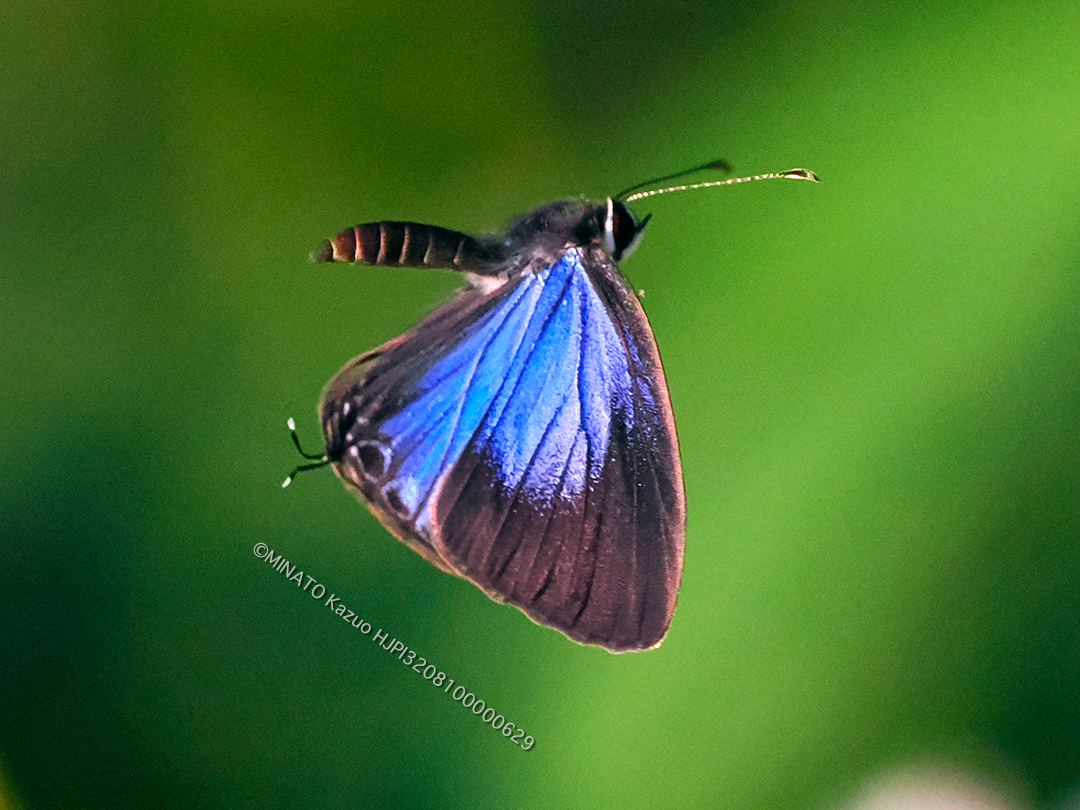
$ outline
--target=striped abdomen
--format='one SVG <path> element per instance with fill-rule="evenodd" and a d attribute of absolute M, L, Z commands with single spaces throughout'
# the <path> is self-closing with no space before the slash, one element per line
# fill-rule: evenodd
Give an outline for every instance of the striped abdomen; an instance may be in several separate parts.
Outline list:
<path fill-rule="evenodd" d="M 342 261 L 349 262 L 361 261 L 373 265 L 379 265 L 451 269 L 483 274 L 491 273 L 499 258 L 493 250 L 472 236 L 444 228 L 410 222 L 396 222 L 387 221 L 356 225 L 323 242 L 311 255 L 314 262 Z"/>

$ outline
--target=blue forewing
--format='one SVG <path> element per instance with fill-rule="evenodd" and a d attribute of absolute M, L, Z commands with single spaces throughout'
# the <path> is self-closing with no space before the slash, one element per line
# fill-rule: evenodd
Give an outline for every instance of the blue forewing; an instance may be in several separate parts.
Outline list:
<path fill-rule="evenodd" d="M 402 222 L 367 223 L 342 232 L 316 249 L 314 260 L 457 269 L 471 282 L 410 330 L 348 363 L 327 385 L 319 407 L 329 458 L 337 474 L 393 534 L 437 566 L 474 582 L 494 599 L 516 605 L 536 622 L 554 627 L 575 640 L 617 651 L 649 648 L 661 643 L 670 623 L 680 583 L 684 547 L 685 501 L 672 409 L 655 341 L 640 303 L 616 264 L 636 243 L 647 220 L 639 222 L 622 202 L 609 200 L 599 206 L 577 201 L 551 203 L 519 219 L 502 239 L 481 239 L 438 227 Z"/>

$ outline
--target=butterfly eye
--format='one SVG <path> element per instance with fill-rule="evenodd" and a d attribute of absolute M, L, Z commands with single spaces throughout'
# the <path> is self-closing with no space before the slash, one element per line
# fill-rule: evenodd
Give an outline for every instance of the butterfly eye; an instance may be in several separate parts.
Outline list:
<path fill-rule="evenodd" d="M 643 230 L 649 219 L 649 215 L 639 222 L 634 215 L 623 202 L 613 200 L 609 198 L 607 202 L 607 213 L 605 224 L 603 240 L 605 249 L 617 260 L 624 258 L 634 251 L 639 241 Z"/>

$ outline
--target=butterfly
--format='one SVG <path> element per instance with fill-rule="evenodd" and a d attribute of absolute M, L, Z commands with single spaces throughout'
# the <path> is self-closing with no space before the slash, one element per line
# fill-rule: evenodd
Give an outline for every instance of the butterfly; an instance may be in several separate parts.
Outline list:
<path fill-rule="evenodd" d="M 577 200 L 553 202 L 516 219 L 503 237 L 476 237 L 438 226 L 389 221 L 360 224 L 325 241 L 311 254 L 315 262 L 345 261 L 384 266 L 440 268 L 461 272 L 469 284 L 408 331 L 350 361 L 327 383 L 318 408 L 327 449 L 323 459 L 391 533 L 440 569 L 471 581 L 496 601 L 514 604 L 535 622 L 555 628 L 576 641 L 618 652 L 656 647 L 666 635 L 675 607 L 683 567 L 686 508 L 675 422 L 658 349 L 639 299 L 617 266 L 635 248 L 650 217 L 638 220 L 623 199 L 625 192 L 598 204 Z"/>

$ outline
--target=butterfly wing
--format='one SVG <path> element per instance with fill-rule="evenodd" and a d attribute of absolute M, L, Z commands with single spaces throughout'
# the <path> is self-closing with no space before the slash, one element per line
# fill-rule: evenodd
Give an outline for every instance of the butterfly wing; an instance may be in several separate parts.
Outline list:
<path fill-rule="evenodd" d="M 684 520 L 683 494 L 671 411 L 654 342 L 638 302 L 600 252 L 574 248 L 552 268 L 526 337 L 473 440 L 443 477 L 433 499 L 432 543 L 450 564 L 488 591 L 497 593 L 541 623 L 550 624 L 575 639 L 616 649 L 651 648 L 664 637 L 673 611 L 681 573 Z"/>
<path fill-rule="evenodd" d="M 351 363 L 328 385 L 322 407 L 329 454 L 339 475 L 395 534 L 435 564 L 472 580 L 494 598 L 515 604 L 537 622 L 555 627 L 574 639 L 620 651 L 658 645 L 670 623 L 681 575 L 685 510 L 673 418 L 656 347 L 640 304 L 605 254 L 597 248 L 570 247 L 556 262 L 523 272 L 496 289 L 467 288 L 409 332 Z"/>
<path fill-rule="evenodd" d="M 496 383 L 483 377 L 499 373 L 495 362 L 486 367 L 479 362 L 496 346 L 505 323 L 519 319 L 522 296 L 505 286 L 488 295 L 471 286 L 465 288 L 412 329 L 351 361 L 328 383 L 319 405 L 330 461 L 339 476 L 392 533 L 441 569 L 452 571 L 431 544 L 427 528 L 427 509 L 430 493 L 445 468 L 464 448 L 463 434 L 477 425 L 475 409 L 482 405 L 483 391 Z"/>

